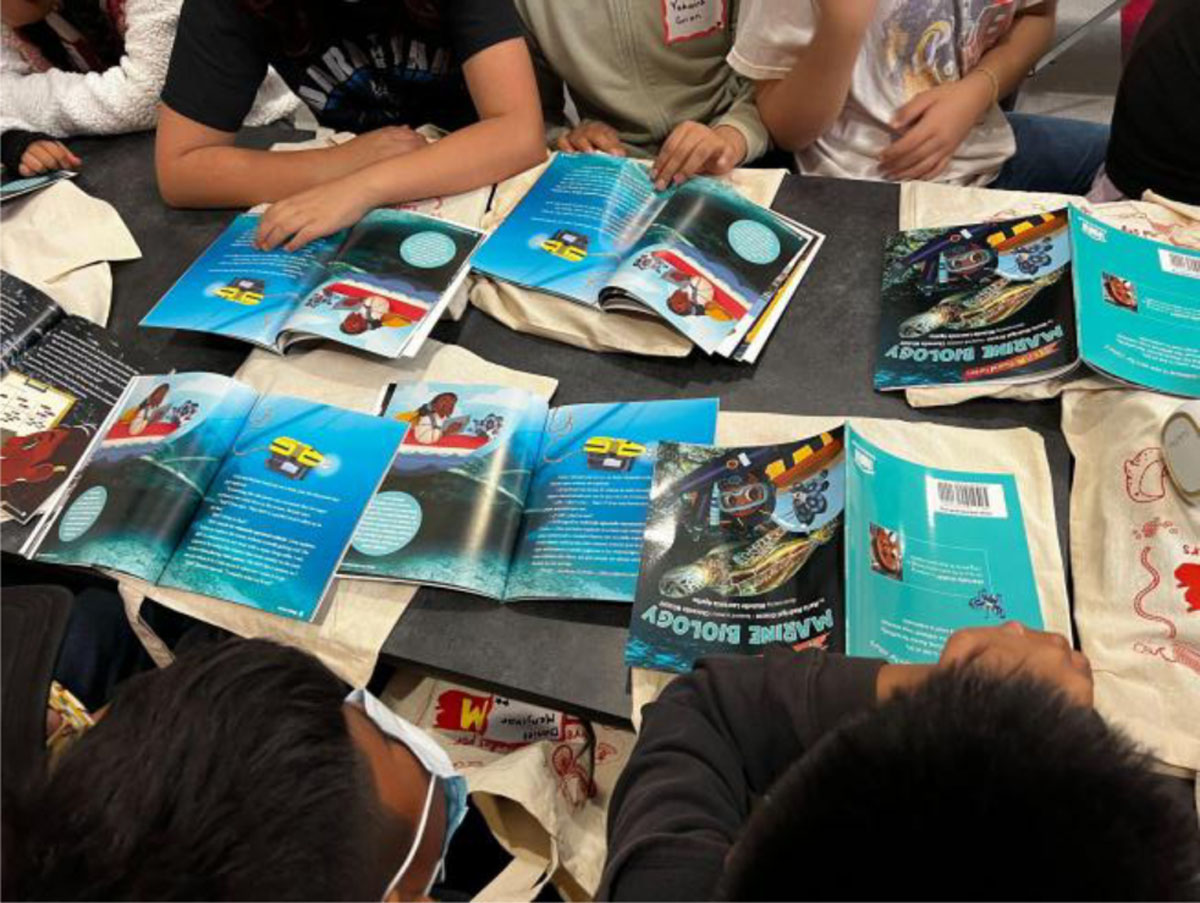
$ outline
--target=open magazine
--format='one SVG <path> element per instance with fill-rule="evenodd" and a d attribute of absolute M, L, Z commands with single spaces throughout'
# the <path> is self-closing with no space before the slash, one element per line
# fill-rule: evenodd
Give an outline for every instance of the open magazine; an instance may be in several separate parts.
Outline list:
<path fill-rule="evenodd" d="M 48 296 L 10 274 L 0 272 L 0 505 L 4 521 L 0 543 L 5 551 L 17 551 L 25 543 L 93 439 L 132 376 L 154 367 L 135 349 L 124 349 L 107 330 L 81 317 L 69 315 Z"/>
<path fill-rule="evenodd" d="M 801 277 L 816 254 L 824 236 L 745 199 L 727 183 L 700 177 L 657 193 L 643 164 L 613 156 L 558 154 L 532 188 L 476 253 L 472 265 L 479 274 L 605 310 L 629 310 L 659 317 L 708 353 L 744 360 L 749 350 L 748 333 L 757 324 L 769 334 L 779 316 L 763 317 L 769 306 L 783 307 L 796 285 L 781 294 L 791 276 Z"/>
<path fill-rule="evenodd" d="M 303 620 L 316 617 L 358 521 L 390 464 L 403 432 L 399 425 L 380 418 L 286 396 L 261 395 L 234 379 L 206 373 L 134 377 L 73 474 L 66 493 L 23 550 L 28 556 L 50 563 L 108 568 L 163 586 L 195 592 Z"/>
<path fill-rule="evenodd" d="M 455 295 L 464 291 L 469 258 L 483 235 L 475 230 L 409 210 L 385 208 L 372 211 L 351 229 L 310 243 L 298 251 L 258 251 L 253 244 L 260 217 L 259 213 L 241 213 L 144 318 L 143 326 L 197 330 L 240 339 L 280 353 L 297 342 L 324 338 L 390 358 L 414 356 Z"/>
<path fill-rule="evenodd" d="M 1122 231 L 1074 208 L 1022 218 L 947 228 L 914 230 L 891 236 L 885 249 L 880 336 L 874 383 L 878 390 L 966 384 L 1012 384 L 1041 380 L 1069 372 L 1082 362 L 1117 379 L 1172 394 L 1200 395 L 1200 255 Z"/>
<path fill-rule="evenodd" d="M 685 672 L 703 654 L 759 654 L 769 645 L 819 648 L 899 662 L 934 662 L 951 631 L 1013 619 L 1038 628 L 1043 624 L 1015 481 L 1011 475 L 964 473 L 923 467 L 881 450 L 849 426 L 781 445 L 742 448 L 664 443 L 660 446 L 626 660 L 630 666 Z"/>
<path fill-rule="evenodd" d="M 719 403 L 714 399 L 585 404 L 549 408 L 543 398 L 509 387 L 432 383 L 393 384 L 385 398 L 383 418 L 405 430 L 392 466 L 354 536 L 340 573 L 345 575 L 449 586 L 503 600 L 546 598 L 633 601 L 656 446 L 660 440 L 712 441 Z"/>

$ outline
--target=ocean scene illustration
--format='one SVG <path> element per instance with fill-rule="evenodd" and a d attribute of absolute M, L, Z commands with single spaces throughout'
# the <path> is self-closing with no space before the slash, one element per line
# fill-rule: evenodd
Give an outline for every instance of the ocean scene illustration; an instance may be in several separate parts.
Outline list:
<path fill-rule="evenodd" d="M 254 404 L 255 392 L 235 381 L 215 374 L 185 373 L 166 376 L 146 376 L 133 379 L 122 403 L 115 408 L 101 429 L 102 436 L 66 501 L 61 514 L 42 543 L 35 557 L 50 562 L 112 568 L 153 582 L 158 579 Z"/>
<path fill-rule="evenodd" d="M 421 583 L 448 584 L 498 599 L 502 595 L 547 415 L 547 403 L 543 398 L 521 390 L 495 386 L 424 382 L 393 385 L 382 416 L 403 429 L 399 449 L 376 496 L 358 528 L 341 570 L 346 575 L 369 576 Z"/>

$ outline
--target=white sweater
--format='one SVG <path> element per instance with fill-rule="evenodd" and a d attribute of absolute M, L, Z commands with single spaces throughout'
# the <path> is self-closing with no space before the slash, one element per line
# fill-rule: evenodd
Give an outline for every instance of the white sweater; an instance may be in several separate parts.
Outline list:
<path fill-rule="evenodd" d="M 154 128 L 159 98 L 166 75 L 182 0 L 126 0 L 125 15 L 124 53 L 118 64 L 102 72 L 79 73 L 57 70 L 37 71 L 21 50 L 20 42 L 5 25 L 0 53 L 0 132 L 15 128 L 41 132 L 60 138 L 85 135 L 117 134 Z M 261 87 L 246 125 L 260 125 L 290 116 L 301 102 L 272 69 Z"/>

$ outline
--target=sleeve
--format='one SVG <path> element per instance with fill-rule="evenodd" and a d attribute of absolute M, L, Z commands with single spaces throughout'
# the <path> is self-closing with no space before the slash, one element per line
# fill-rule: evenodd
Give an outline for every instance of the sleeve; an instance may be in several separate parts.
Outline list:
<path fill-rule="evenodd" d="M 547 146 L 553 148 L 557 141 L 570 127 L 566 112 L 566 84 L 547 59 L 531 29 L 523 22 L 523 31 L 533 64 L 545 126 Z"/>
<path fill-rule="evenodd" d="M 511 0 L 456 0 L 448 5 L 450 39 L 455 56 L 460 65 L 464 63 L 477 53 L 503 41 L 524 36 L 520 20 Z"/>
<path fill-rule="evenodd" d="M 129 0 L 126 9 L 126 31 L 124 37 L 124 53 L 118 64 L 102 72 L 76 73 L 54 69 L 21 75 L 6 71 L 3 76 L 3 93 L 5 100 L 5 122 L 62 136 L 112 134 L 143 130 L 153 127 L 156 118 L 158 95 L 163 83 L 179 10 L 179 0 Z"/>
<path fill-rule="evenodd" d="M 750 163 L 762 156 L 769 147 L 770 141 L 768 132 L 760 117 L 754 97 L 754 87 L 753 82 L 734 74 L 731 79 L 737 96 L 726 112 L 711 123 L 712 128 L 723 125 L 735 128 L 742 134 L 747 146 L 746 156 L 741 165 Z"/>
<path fill-rule="evenodd" d="M 815 29 L 813 0 L 743 0 L 739 17 L 734 45 L 727 57 L 728 64 L 740 75 L 756 81 L 782 78 L 790 69 L 795 59 L 796 51 L 811 42 Z"/>
<path fill-rule="evenodd" d="M 874 706 L 876 676 L 883 662 L 810 652 L 797 653 L 774 648 L 761 658 L 718 657 L 702 660 L 692 673 L 673 682 L 645 711 L 642 730 L 631 758 L 616 787 L 609 809 L 608 856 L 598 899 L 709 900 L 723 869 L 725 856 L 736 839 L 756 797 L 761 796 L 788 767 L 831 728 L 849 716 Z"/>
<path fill-rule="evenodd" d="M 40 140 L 55 140 L 50 136 L 43 133 L 19 129 L 9 129 L 0 134 L 0 163 L 6 175 L 19 175 L 19 168 L 20 162 L 25 152 L 30 145 Z"/>
<path fill-rule="evenodd" d="M 238 7 L 235 0 L 184 0 L 161 101 L 175 112 L 205 126 L 225 132 L 238 131 L 249 113 L 268 69 L 265 27 Z"/>

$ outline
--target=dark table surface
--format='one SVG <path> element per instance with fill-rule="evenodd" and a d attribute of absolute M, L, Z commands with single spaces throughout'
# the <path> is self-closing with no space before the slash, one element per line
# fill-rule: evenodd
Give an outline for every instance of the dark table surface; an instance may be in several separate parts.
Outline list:
<path fill-rule="evenodd" d="M 1065 553 L 1069 454 L 1059 428 L 1060 407 L 1057 401 L 1026 403 L 980 401 L 952 408 L 918 412 L 908 408 L 901 396 L 874 393 L 872 383 L 883 238 L 897 227 L 898 188 L 880 183 L 788 177 L 774 202 L 775 208 L 827 234 L 828 239 L 757 365 L 749 367 L 695 354 L 679 361 L 593 353 L 510 331 L 477 310 L 469 310 L 461 322 L 440 324 L 433 336 L 460 345 L 496 363 L 558 378 L 557 403 L 684 397 L 719 396 L 723 410 L 888 417 L 984 428 L 1031 427 L 1044 437 L 1051 468 L 1060 535 Z M 630 609 L 621 605 L 564 601 L 501 605 L 485 599 L 444 590 L 422 589 L 383 646 L 383 661 L 414 663 L 431 672 L 608 722 L 626 722 L 630 713 L 628 677 L 622 661 Z M 73 142 L 85 161 L 79 185 L 116 206 L 142 249 L 144 258 L 114 267 L 114 293 L 110 327 L 122 341 L 142 345 L 170 367 L 232 373 L 247 355 L 245 344 L 200 334 L 137 328 L 138 321 L 233 217 L 230 211 L 174 211 L 161 204 L 154 184 L 152 135 Z"/>

